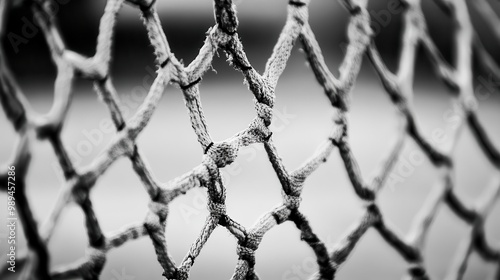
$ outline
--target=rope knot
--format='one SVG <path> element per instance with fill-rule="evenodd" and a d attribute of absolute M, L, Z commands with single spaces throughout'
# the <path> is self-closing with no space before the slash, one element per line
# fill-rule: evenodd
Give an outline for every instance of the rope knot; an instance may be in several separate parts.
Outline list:
<path fill-rule="evenodd" d="M 344 114 L 340 112 L 337 112 L 333 119 L 334 124 L 332 130 L 331 130 L 329 138 L 335 146 L 339 146 L 340 143 L 346 140 L 347 132 L 347 124 L 346 126 L 347 121 Z"/>
<path fill-rule="evenodd" d="M 271 124 L 273 116 L 273 108 L 268 105 L 265 104 L 257 101 L 256 103 L 255 101 L 255 108 L 257 112 L 258 117 L 262 119 L 264 122 L 265 126 L 269 126 Z"/>
<path fill-rule="evenodd" d="M 101 272 L 105 264 L 106 260 L 106 253 L 101 250 L 93 249 L 92 249 L 87 252 L 89 260 L 87 263 L 82 264 L 80 268 L 81 273 L 81 277 L 82 276 L 86 278 L 93 278 L 96 276 L 100 275 Z"/>
<path fill-rule="evenodd" d="M 222 31 L 223 31 L 229 35 L 232 35 L 236 33 L 238 26 L 238 19 L 237 19 L 234 5 L 231 0 L 218 0 L 214 2 L 214 6 L 216 21 Z"/>
<path fill-rule="evenodd" d="M 372 201 L 368 203 L 367 202 L 366 208 L 367 210 L 370 214 L 370 219 L 372 219 L 373 223 L 377 223 L 381 222 L 381 214 L 379 209 L 377 205 Z"/>
<path fill-rule="evenodd" d="M 148 213 L 143 224 L 148 233 L 151 238 L 162 238 L 162 235 L 164 231 L 164 220 L 161 220 L 160 217 L 153 212 L 148 212 Z"/>
<path fill-rule="evenodd" d="M 290 2 L 289 0 L 289 5 L 293 10 L 293 15 L 294 17 L 300 25 L 303 25 L 308 19 L 308 13 L 307 6 L 309 1 L 307 0 L 291 0 Z"/>
<path fill-rule="evenodd" d="M 77 184 L 72 190 L 72 197 L 77 204 L 82 205 L 86 202 L 90 201 L 89 200 L 89 192 L 88 188 L 85 188 L 85 185 L 81 185 L 77 183 Z"/>
<path fill-rule="evenodd" d="M 237 155 L 238 150 L 239 150 L 238 146 L 226 142 L 217 143 L 213 144 L 209 150 L 207 151 L 207 155 L 211 158 L 218 168 L 222 168 L 229 164 L 231 164 L 235 159 Z"/>
<path fill-rule="evenodd" d="M 237 248 L 237 253 L 239 257 L 239 259 L 247 261 L 249 265 L 249 267 L 253 267 L 255 264 L 255 251 L 250 248 L 240 245 L 238 245 Z"/>
<path fill-rule="evenodd" d="M 136 137 L 134 136 L 132 131 L 127 129 L 123 129 L 120 133 L 123 133 L 127 135 L 127 137 L 122 137 L 112 149 L 108 152 L 110 156 L 114 156 L 123 154 L 127 156 L 128 157 L 134 157 L 136 152 L 136 146 L 133 138 Z"/>
<path fill-rule="evenodd" d="M 348 37 L 351 42 L 359 46 L 365 46 L 369 44 L 372 37 L 374 33 L 370 25 L 370 16 L 366 9 L 358 7 L 354 9 L 355 13 L 348 27 Z"/>
<path fill-rule="evenodd" d="M 288 209 L 297 209 L 299 206 L 302 198 L 299 196 L 291 195 L 287 195 L 285 194 L 283 198 L 284 198 L 284 203 Z"/>
<path fill-rule="evenodd" d="M 157 0 L 151 0 L 148 4 L 148 1 L 147 0 L 145 1 L 141 1 L 143 2 L 139 4 L 139 7 L 142 13 L 146 13 L 150 12 L 154 5 L 155 5 L 156 1 Z"/>
<path fill-rule="evenodd" d="M 149 202 L 148 206 L 151 212 L 157 215 L 160 219 L 162 221 L 166 219 L 168 212 L 168 207 L 165 205 L 164 204 L 152 201 L 150 202 Z"/>
<path fill-rule="evenodd" d="M 176 272 L 176 280 L 180 280 L 189 279 L 189 271 L 191 267 L 191 265 L 187 264 L 189 265 L 184 265 L 178 268 Z"/>
<path fill-rule="evenodd" d="M 408 270 L 410 275 L 416 278 L 423 278 L 426 276 L 426 272 L 422 265 L 418 264 L 414 264 L 410 266 Z"/>
<path fill-rule="evenodd" d="M 212 215 L 219 216 L 221 216 L 226 214 L 226 205 L 221 203 L 218 203 L 210 201 L 208 204 L 208 209 Z"/>

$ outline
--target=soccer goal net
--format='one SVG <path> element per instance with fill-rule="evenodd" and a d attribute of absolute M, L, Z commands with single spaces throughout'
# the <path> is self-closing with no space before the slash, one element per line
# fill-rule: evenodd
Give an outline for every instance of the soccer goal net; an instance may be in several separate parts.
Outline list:
<path fill-rule="evenodd" d="M 430 279 L 424 256 L 424 243 L 440 206 L 445 205 L 468 226 L 467 236 L 457 248 L 447 279 L 463 279 L 471 253 L 475 252 L 487 262 L 494 263 L 497 271 L 494 279 L 500 279 L 500 248 L 488 242 L 485 232 L 485 220 L 500 196 L 500 153 L 480 121 L 474 89 L 473 57 L 488 72 L 500 78 L 500 69 L 481 42 L 470 19 L 469 6 L 473 7 L 491 27 L 498 31 L 500 21 L 486 0 L 434 0 L 454 24 L 453 39 L 456 55 L 452 64 L 445 60 L 429 34 L 420 0 L 403 0 L 401 49 L 397 71 L 390 71 L 376 47 L 367 0 L 340 0 L 350 16 L 346 33 L 348 41 L 337 77 L 330 71 L 309 22 L 309 0 L 289 0 L 287 10 L 287 19 L 262 74 L 256 71 L 248 58 L 238 32 L 239 23 L 235 5 L 231 0 L 213 0 L 215 21 L 196 57 L 186 66 L 173 54 L 161 24 L 156 0 L 107 0 L 100 22 L 95 55 L 88 57 L 67 48 L 49 0 L 24 0 L 32 9 L 36 23 L 42 31 L 57 71 L 52 106 L 48 114 L 38 115 L 30 105 L 10 68 L 4 49 L 0 46 L 0 98 L 3 111 L 19 137 L 12 159 L 0 170 L 1 191 L 7 193 L 9 212 L 15 210 L 27 241 L 28 253 L 22 256 L 16 255 L 16 262 L 23 265 L 16 275 L 22 279 L 99 279 L 110 250 L 139 238 L 150 238 L 165 279 L 188 279 L 195 261 L 217 227 L 225 228 L 236 240 L 237 260 L 232 279 L 258 279 L 256 252 L 268 231 L 284 223 L 292 223 L 300 233 L 300 239 L 308 245 L 314 253 L 318 268 L 312 279 L 333 279 L 369 228 L 374 229 L 407 263 L 406 277 L 410 279 Z M 311 158 L 294 171 L 286 167 L 273 140 L 272 126 L 277 84 L 295 44 L 300 44 L 316 80 L 323 89 L 334 113 L 330 135 Z M 376 71 L 383 87 L 397 111 L 401 125 L 395 142 L 372 180 L 363 177 L 351 147 L 348 119 L 351 90 L 356 83 L 363 59 L 367 59 Z M 191 124 L 203 153 L 202 160 L 188 172 L 166 183 L 158 182 L 136 141 L 156 111 L 165 88 L 172 84 L 182 91 Z M 301 210 L 302 192 L 310 175 L 328 159 L 337 155 L 341 158 L 354 191 L 364 206 L 363 214 L 332 249 L 319 237 L 307 216 Z M 156 59 L 156 77 L 139 109 L 127 121 L 122 110 L 120 97 L 110 74 L 115 29 L 118 14 L 125 3 L 136 7 L 141 17 Z M 260 217 L 252 227 L 245 227 L 226 212 L 226 185 L 220 170 L 236 161 L 239 150 L 250 145 L 263 145 L 280 184 L 282 203 Z M 254 99 L 255 116 L 245 128 L 230 138 L 217 142 L 212 139 L 200 98 L 200 83 L 218 51 L 224 51 L 232 67 L 241 74 Z M 377 195 L 387 182 L 407 141 L 413 141 L 440 173 L 440 179 L 414 219 L 408 235 L 404 236 L 395 231 L 380 210 Z M 88 165 L 80 166 L 73 162 L 61 137 L 74 91 L 72 84 L 79 78 L 93 81 L 96 94 L 107 107 L 116 132 L 108 147 Z M 100 178 L 119 158 L 128 158 L 150 199 L 148 212 L 144 219 L 117 232 L 104 233 L 89 195 Z M 413 106 L 413 84 L 417 50 L 420 46 L 424 49 L 438 76 L 449 89 L 451 98 L 458 104 L 460 120 L 453 132 L 453 141 L 445 148 L 438 147 L 423 136 Z M 26 190 L 26 179 L 33 154 L 30 143 L 36 138 L 50 143 L 64 173 L 65 183 L 54 207 L 46 221 L 36 221 Z M 181 262 L 174 261 L 169 252 L 169 241 L 166 236 L 169 205 L 177 198 L 195 188 L 206 188 L 209 214 L 199 234 Z M 456 183 L 454 153 L 457 142 L 467 126 L 494 169 L 491 181 L 477 201 L 461 201 L 454 190 Z M 88 244 L 86 255 L 78 261 L 53 269 L 50 265 L 51 257 L 47 247 L 63 211 L 72 203 L 78 205 L 84 215 Z M 6 19 L 15 7 L 16 1 L 0 0 L 0 34 L 4 39 L 7 35 Z M 9 276 L 7 260 L 0 275 Z M 493 35 L 500 41 L 500 31 Z"/>

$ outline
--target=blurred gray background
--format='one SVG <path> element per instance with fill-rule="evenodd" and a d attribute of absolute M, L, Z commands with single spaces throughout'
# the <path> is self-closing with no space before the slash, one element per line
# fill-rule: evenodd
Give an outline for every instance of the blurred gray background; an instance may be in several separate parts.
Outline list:
<path fill-rule="evenodd" d="M 277 86 L 273 138 L 288 170 L 293 170 L 311 156 L 330 131 L 333 110 L 308 65 L 298 43 Z M 203 154 L 192 130 L 180 90 L 168 87 L 151 121 L 138 140 L 138 144 L 158 180 L 165 182 L 187 172 L 200 163 Z M 352 109 L 349 116 L 351 144 L 365 178 L 369 176 L 388 152 L 397 130 L 397 114 L 366 57 L 352 94 Z M 353 191 L 338 152 L 334 151 L 329 160 L 306 181 L 301 210 L 308 218 L 314 231 L 332 248 L 362 213 L 362 204 Z M 227 185 L 228 215 L 248 228 L 262 215 L 281 202 L 280 185 L 261 144 L 242 149 L 234 164 L 223 169 Z M 112 67 L 112 78 L 125 104 L 125 115 L 130 117 L 142 101 L 153 79 L 154 57 L 137 9 L 126 5 L 121 10 L 115 34 Z M 242 83 L 243 76 L 226 63 L 222 51 L 201 83 L 201 96 L 211 135 L 216 142 L 227 138 L 246 127 L 255 114 L 251 94 Z M 401 179 L 383 190 L 378 199 L 382 212 L 394 227 L 405 233 L 432 187 L 439 181 L 439 174 L 427 159 L 416 162 L 411 159 L 424 157 L 412 141 L 408 141 L 393 175 Z M 128 159 L 124 158 L 114 163 L 98 182 L 91 194 L 97 216 L 105 232 L 114 231 L 129 223 L 142 221 L 146 215 L 148 198 Z M 78 167 L 86 166 L 105 148 L 114 134 L 101 126 L 110 119 L 105 105 L 98 100 L 91 82 L 79 79 L 74 84 L 75 96 L 61 137 Z M 313 252 L 300 238 L 300 232 L 288 221 L 268 232 L 256 253 L 257 271 L 262 279 L 307 279 L 316 269 Z M 48 111 L 52 103 L 53 84 L 56 73 L 43 37 L 41 32 L 27 42 L 14 47 L 6 37 L 2 41 L 9 64 L 34 109 L 41 113 Z M 173 52 L 187 64 L 195 57 L 205 38 L 205 32 L 214 24 L 211 0 L 161 0 L 157 4 L 164 29 Z M 238 0 L 239 33 L 251 64 L 261 73 L 285 22 L 287 1 Z M 420 50 L 416 65 L 414 105 L 418 123 L 424 135 L 430 138 L 438 130 L 447 133 L 444 142 L 450 140 L 454 120 L 449 91 L 436 77 L 425 55 Z M 399 279 L 407 267 L 405 261 L 373 230 L 369 230 L 338 274 L 338 279 Z M 171 204 L 167 228 L 167 241 L 172 255 L 179 264 L 199 233 L 207 215 L 205 190 L 193 190 Z M 69 49 L 90 56 L 94 54 L 99 21 L 106 1 L 71 0 L 59 8 L 58 17 L 63 36 Z M 28 179 L 28 196 L 40 225 L 50 212 L 63 183 L 54 153 L 48 142 L 36 142 Z M 310 5 L 310 22 L 332 72 L 336 74 L 343 55 L 348 14 L 337 1 L 313 0 Z M 443 205 L 431 229 L 425 251 L 425 261 L 433 279 L 443 279 L 468 226 Z M 101 279 L 160 279 L 162 271 L 149 238 L 145 237 L 110 251 Z M 478 198 L 495 172 L 467 129 L 458 143 L 455 155 L 458 196 L 471 204 Z M 223 228 L 217 228 L 191 270 L 192 279 L 229 279 L 237 261 L 235 239 Z M 49 246 L 52 267 L 72 262 L 83 256 L 87 241 L 82 211 L 71 205 L 64 213 Z M 396 69 L 402 29 L 400 13 L 387 13 L 390 1 L 368 1 L 374 28 L 378 29 L 376 43 L 390 70 Z M 479 116 L 496 146 L 500 146 L 498 82 L 475 67 L 474 77 L 479 101 Z M 431 35 L 448 61 L 453 57 L 453 23 L 432 1 L 423 0 L 423 8 Z M 18 139 L 3 112 L 0 116 L 0 162 L 7 163 Z M 472 253 L 465 279 L 483 279 L 492 274 L 495 267 Z M 473 21 L 487 48 L 495 58 L 500 58 L 500 50 L 489 28 L 471 8 Z M 23 17 L 33 23 L 29 7 L 21 6 L 8 13 L 7 31 L 22 35 Z M 486 223 L 488 242 L 500 246 L 500 206 L 498 202 Z M 2 253 L 6 248 L 6 240 L 0 238 Z M 490 1 L 496 11 L 500 11 L 500 4 Z M 6 217 L 6 207 L 1 207 L 0 217 Z M 5 236 L 7 230 L 1 227 L 0 237 Z M 19 231 L 19 239 L 25 245 L 23 234 Z M 492 87 L 481 87 L 487 80 Z M 0 200 L 5 201 L 5 193 L 0 193 Z"/>

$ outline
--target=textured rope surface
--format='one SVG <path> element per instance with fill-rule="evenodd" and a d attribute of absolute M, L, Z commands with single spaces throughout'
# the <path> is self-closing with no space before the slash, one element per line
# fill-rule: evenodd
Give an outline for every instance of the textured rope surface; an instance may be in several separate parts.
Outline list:
<path fill-rule="evenodd" d="M 315 253 L 319 269 L 313 279 L 332 279 L 366 231 L 372 226 L 408 263 L 407 277 L 411 279 L 429 279 L 422 252 L 426 237 L 439 207 L 445 203 L 459 217 L 470 225 L 467 237 L 459 247 L 447 279 L 463 279 L 470 254 L 475 251 L 485 260 L 497 263 L 496 279 L 500 279 L 500 249 L 489 245 L 485 236 L 484 221 L 500 194 L 500 156 L 477 117 L 477 105 L 473 92 L 472 53 L 476 52 L 481 64 L 495 75 L 500 75 L 499 68 L 484 49 L 471 24 L 465 0 L 435 0 L 452 18 L 456 28 L 454 37 L 457 54 L 453 66 L 447 64 L 430 38 L 419 0 L 404 0 L 404 24 L 401 55 L 397 72 L 392 74 L 386 67 L 373 42 L 366 0 L 340 0 L 351 15 L 347 32 L 349 43 L 337 78 L 329 71 L 308 21 L 308 0 L 293 0 L 289 2 L 287 20 L 262 76 L 250 65 L 238 35 L 238 20 L 232 0 L 214 0 L 214 8 L 216 24 L 211 28 L 197 57 L 186 67 L 171 52 L 157 12 L 155 0 L 127 0 L 140 10 L 157 62 L 157 75 L 146 98 L 136 113 L 126 122 L 120 108 L 120 101 L 109 73 L 113 36 L 116 19 L 124 0 L 108 0 L 100 24 L 96 52 L 93 57 L 85 57 L 66 48 L 47 0 L 31 0 L 33 11 L 51 51 L 52 59 L 57 68 L 53 107 L 46 115 L 35 115 L 6 64 L 4 52 L 0 46 L 0 98 L 3 109 L 21 139 L 11 162 L 17 169 L 17 202 L 30 253 L 22 260 L 26 264 L 22 276 L 26 279 L 64 279 L 69 278 L 98 279 L 106 261 L 106 252 L 131 240 L 146 236 L 150 237 L 165 279 L 188 279 L 190 270 L 214 229 L 219 226 L 225 227 L 238 241 L 237 250 L 238 260 L 232 279 L 258 279 L 255 269 L 255 254 L 266 231 L 286 221 L 292 221 L 301 232 L 301 237 Z M 297 40 L 301 43 L 317 80 L 323 88 L 335 112 L 331 135 L 312 158 L 295 171 L 287 170 L 277 152 L 270 127 L 272 121 L 276 85 Z M 400 113 L 401 127 L 398 138 L 374 179 L 369 182 L 363 177 L 350 147 L 348 129 L 349 94 L 355 82 L 365 53 L 369 57 L 394 105 Z M 165 88 L 170 83 L 178 85 L 183 93 L 193 129 L 204 153 L 202 162 L 189 172 L 166 183 L 161 183 L 156 180 L 135 141 L 154 113 Z M 335 248 L 327 248 L 314 232 L 307 219 L 300 211 L 301 194 L 306 178 L 328 159 L 337 147 L 355 192 L 365 203 L 365 212 Z M 226 214 L 226 191 L 219 169 L 234 162 L 240 148 L 257 143 L 263 144 L 281 185 L 283 203 L 262 216 L 252 228 L 245 228 Z M 434 189 L 415 220 L 408 236 L 398 234 L 380 212 L 376 198 L 394 166 L 407 138 L 413 139 L 442 174 L 442 180 Z M 220 49 L 224 51 L 233 67 L 241 73 L 254 96 L 256 115 L 247 128 L 221 143 L 212 141 L 201 105 L 199 85 L 204 74 L 211 66 L 213 55 Z M 116 129 L 116 135 L 103 154 L 96 158 L 87 166 L 74 166 L 60 137 L 73 94 L 72 85 L 77 76 L 93 80 L 98 97 L 107 105 Z M 422 137 L 412 106 L 416 47 L 423 45 L 439 76 L 452 91 L 462 113 L 460 124 L 455 131 L 453 144 L 441 151 Z M 149 211 L 142 223 L 134 224 L 112 234 L 103 233 L 93 209 L 89 194 L 99 177 L 120 157 L 128 157 L 150 197 Z M 50 141 L 65 176 L 66 184 L 49 218 L 39 229 L 27 201 L 24 184 L 30 161 L 32 135 Z M 197 186 L 208 189 L 208 208 L 210 213 L 199 235 L 180 264 L 176 264 L 169 254 L 165 234 L 169 202 Z M 462 130 L 467 124 L 486 155 L 496 169 L 491 185 L 473 207 L 458 199 L 453 190 L 455 183 L 453 152 Z M 84 212 L 89 243 L 86 256 L 77 262 L 53 271 L 49 270 L 49 256 L 46 245 L 52 234 L 65 207 L 74 201 Z M 492 13 L 485 0 L 473 0 L 474 6 L 497 32 L 499 19 Z M 4 34 L 5 20 L 13 1 L 1 0 L 0 5 L 0 33 Z M 0 170 L 0 181 L 6 181 L 7 170 Z M 499 32 L 492 34 L 500 39 Z"/>

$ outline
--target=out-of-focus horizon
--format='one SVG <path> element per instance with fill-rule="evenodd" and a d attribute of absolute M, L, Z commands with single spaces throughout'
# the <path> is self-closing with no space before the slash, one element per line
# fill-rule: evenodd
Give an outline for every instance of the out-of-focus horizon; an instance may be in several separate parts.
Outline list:
<path fill-rule="evenodd" d="M 174 53 L 187 64 L 195 57 L 205 38 L 207 30 L 214 25 L 213 9 L 210 1 L 195 0 L 158 1 L 158 9 L 164 30 Z M 28 40 L 20 42 L 8 36 L 3 41 L 10 65 L 21 81 L 30 76 L 30 82 L 53 78 L 55 73 L 44 38 L 36 29 L 31 11 L 28 5 L 22 5 L 10 12 L 7 21 L 6 30 Z M 258 71 L 262 71 L 286 19 L 286 1 L 242 0 L 236 2 L 240 24 L 238 31 L 251 62 Z M 137 8 L 125 4 L 120 13 L 115 33 L 114 54 L 112 65 L 113 77 L 126 79 L 135 75 L 143 76 L 145 67 L 149 66 L 154 68 L 154 56 Z M 56 6 L 59 25 L 68 48 L 81 54 L 90 56 L 94 54 L 99 24 L 105 2 L 95 1 L 67 0 Z M 349 16 L 347 12 L 338 1 L 311 0 L 309 21 L 333 72 L 343 57 L 343 50 L 347 44 L 346 29 Z M 389 65 L 395 68 L 400 46 L 402 4 L 395 0 L 369 1 L 369 8 L 379 50 Z M 446 59 L 451 63 L 454 55 L 453 26 L 450 18 L 435 5 L 434 1 L 422 1 L 422 6 L 429 29 L 430 35 Z M 493 31 L 480 17 L 474 9 L 470 9 L 472 20 L 484 44 L 493 56 L 499 59 L 500 51 L 496 46 L 494 36 L 487 36 Z M 496 12 L 500 11 L 500 4 L 492 1 L 491 5 Z M 217 61 L 215 66 L 222 66 L 223 60 Z M 23 31 L 35 36 L 24 36 Z M 224 69 L 231 73 L 236 71 Z"/>
<path fill-rule="evenodd" d="M 276 90 L 274 140 L 287 168 L 293 170 L 310 157 L 330 132 L 333 110 L 297 43 Z M 203 153 L 192 130 L 180 89 L 169 85 L 151 121 L 138 139 L 138 145 L 159 181 L 166 182 L 187 172 L 200 163 Z M 398 124 L 396 110 L 384 90 L 366 55 L 352 95 L 349 129 L 351 145 L 365 177 L 369 176 L 387 153 L 396 134 Z M 334 153 L 305 183 L 301 209 L 320 238 L 331 249 L 363 212 L 363 204 L 353 191 L 338 152 Z M 261 144 L 243 149 L 234 164 L 223 169 L 228 191 L 227 204 L 229 215 L 248 228 L 262 215 L 281 202 L 280 184 Z M 130 117 L 144 99 L 145 91 L 135 90 L 152 84 L 155 66 L 154 57 L 137 9 L 126 5 L 121 10 L 115 32 L 111 77 Z M 200 89 L 210 133 L 216 141 L 225 139 L 244 129 L 255 115 L 251 92 L 243 84 L 243 76 L 226 63 L 225 55 L 221 50 L 214 60 L 213 69 L 204 76 Z M 130 223 L 143 221 L 149 198 L 127 158 L 117 161 L 100 179 L 91 193 L 94 208 L 105 233 L 114 231 Z M 408 232 L 411 222 L 441 175 L 427 159 L 414 163 L 411 158 L 423 155 L 412 141 L 408 140 L 395 173 L 403 179 L 381 192 L 378 202 L 386 219 L 403 233 Z M 114 132 L 103 128 L 103 123 L 110 119 L 106 106 L 99 101 L 90 81 L 77 79 L 74 85 L 75 94 L 62 134 L 62 139 L 77 167 L 87 166 L 114 137 Z M 264 238 L 256 254 L 256 271 L 263 279 L 306 280 L 317 268 L 312 250 L 300 238 L 300 233 L 292 223 L 284 223 L 271 230 Z M 158 11 L 172 52 L 187 65 L 197 54 L 205 39 L 207 30 L 215 24 L 211 0 L 158 0 Z M 2 39 L 8 62 L 33 108 L 41 114 L 49 110 L 53 100 L 53 85 L 56 72 L 42 34 L 38 33 L 26 43 L 13 46 L 7 37 Z M 285 22 L 287 1 L 237 0 L 236 4 L 240 23 L 238 31 L 250 62 L 261 74 Z M 426 56 L 420 51 L 417 59 L 414 85 L 417 122 L 424 135 L 431 140 L 436 130 L 445 132 L 447 141 L 451 139 L 454 107 L 449 103 L 452 95 L 437 77 Z M 405 273 L 408 264 L 372 228 L 362 239 L 349 259 L 337 274 L 337 279 L 396 279 Z M 172 203 L 167 226 L 167 241 L 170 252 L 177 263 L 181 261 L 198 235 L 207 215 L 205 190 L 193 190 Z M 56 15 L 68 49 L 89 56 L 94 55 L 99 23 L 106 1 L 67 0 Z M 38 142 L 34 144 L 27 193 L 39 224 L 45 220 L 64 185 L 52 147 L 46 142 Z M 309 21 L 330 69 L 335 75 L 343 57 L 349 14 L 336 0 L 311 0 Z M 443 279 L 469 226 L 443 205 L 431 229 L 424 256 L 432 279 Z M 457 196 L 471 204 L 478 198 L 496 170 L 490 164 L 467 129 L 455 149 Z M 143 237 L 110 252 L 101 279 L 119 279 L 124 273 L 134 279 L 159 279 L 162 271 L 149 238 Z M 230 279 L 237 260 L 235 239 L 223 228 L 217 228 L 191 270 L 191 279 Z M 84 256 L 87 240 L 83 216 L 79 207 L 71 206 L 64 214 L 49 244 L 52 267 L 70 263 Z M 401 12 L 385 14 L 391 1 L 368 1 L 374 28 L 378 27 L 376 43 L 390 70 L 396 69 L 402 30 Z M 431 1 L 421 1 L 432 38 L 447 60 L 454 62 L 453 22 Z M 474 66 L 476 86 L 489 80 L 488 97 L 479 100 L 479 116 L 493 142 L 500 143 L 498 80 L 491 82 L 491 76 Z M 18 137 L 4 114 L 0 113 L 1 142 L 0 147 L 0 163 L 8 162 Z M 489 35 L 492 31 L 471 7 L 471 17 L 483 42 L 496 61 L 500 61 L 500 43 Z M 29 7 L 22 5 L 8 13 L 6 31 L 22 35 L 26 20 L 33 23 Z M 484 261 L 474 252 L 469 263 L 465 279 L 484 279 L 494 273 L 495 265 Z M 487 241 L 500 246 L 500 203 L 496 204 L 486 223 Z M 82 154 L 79 149 L 85 141 L 91 144 L 91 150 Z M 496 13 L 500 12 L 500 2 L 489 1 Z M 3 220 L 6 209 L 2 207 L 0 214 Z M 4 202 L 5 194 L 0 192 L 0 199 Z"/>

